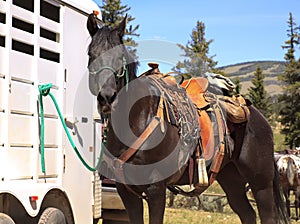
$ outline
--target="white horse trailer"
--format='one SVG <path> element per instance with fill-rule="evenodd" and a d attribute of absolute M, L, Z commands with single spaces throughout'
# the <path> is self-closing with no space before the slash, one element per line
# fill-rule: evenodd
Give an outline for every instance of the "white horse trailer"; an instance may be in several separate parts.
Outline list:
<path fill-rule="evenodd" d="M 39 94 L 38 88 L 41 84 L 52 83 L 51 93 L 55 96 L 65 119 L 71 127 L 72 136 L 79 151 L 90 166 L 94 166 L 99 156 L 100 144 L 97 133 L 101 128 L 94 118 L 96 111 L 93 98 L 88 89 L 87 60 L 87 49 L 90 39 L 86 27 L 87 15 L 94 10 L 100 11 L 97 5 L 91 0 L 0 0 L 0 224 L 14 223 L 19 224 L 53 223 L 82 224 L 95 223 L 97 219 L 101 217 L 101 192 L 102 188 L 98 173 L 87 170 L 77 157 L 68 141 L 50 96 L 44 97 L 45 123 L 45 172 L 42 172 L 40 142 L 40 127 Z M 114 211 L 115 203 L 109 208 Z M 115 190 L 112 197 L 116 196 Z M 122 211 L 122 206 L 117 207 Z"/>

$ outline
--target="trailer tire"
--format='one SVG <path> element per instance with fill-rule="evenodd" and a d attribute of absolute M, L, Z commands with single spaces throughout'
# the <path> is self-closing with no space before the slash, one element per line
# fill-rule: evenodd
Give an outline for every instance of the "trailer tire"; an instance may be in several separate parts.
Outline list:
<path fill-rule="evenodd" d="M 62 211 L 56 208 L 50 207 L 46 209 L 45 209 L 40 218 L 38 224 L 66 224 L 66 220 L 64 215 Z"/>
<path fill-rule="evenodd" d="M 0 224 L 15 224 L 15 222 L 7 215 L 3 213 L 0 213 Z"/>

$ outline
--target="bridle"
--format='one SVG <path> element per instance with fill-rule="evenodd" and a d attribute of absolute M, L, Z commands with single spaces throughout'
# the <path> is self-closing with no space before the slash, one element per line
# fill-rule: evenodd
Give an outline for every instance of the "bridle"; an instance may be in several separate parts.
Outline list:
<path fill-rule="evenodd" d="M 126 67 L 127 63 L 125 56 L 123 56 L 122 65 L 122 72 L 120 73 L 117 72 L 114 68 L 109 66 L 105 66 L 101 67 L 95 71 L 90 71 L 89 69 L 89 74 L 95 76 L 99 73 L 106 69 L 111 71 L 114 75 L 117 82 L 122 78 L 125 77 L 125 81 L 126 91 L 128 90 L 129 76 L 127 66 Z"/>

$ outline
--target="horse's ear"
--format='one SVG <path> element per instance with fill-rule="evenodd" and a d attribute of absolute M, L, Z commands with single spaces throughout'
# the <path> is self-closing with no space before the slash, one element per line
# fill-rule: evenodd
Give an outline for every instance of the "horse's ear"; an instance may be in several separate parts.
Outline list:
<path fill-rule="evenodd" d="M 97 33 L 98 29 L 99 29 L 97 24 L 96 15 L 93 13 L 91 13 L 88 17 L 87 24 L 87 28 L 89 32 L 89 33 L 91 36 L 92 37 Z"/>
<path fill-rule="evenodd" d="M 116 29 L 121 37 L 123 37 L 125 33 L 126 29 L 127 19 L 127 13 L 125 17 L 120 24 L 116 27 Z"/>

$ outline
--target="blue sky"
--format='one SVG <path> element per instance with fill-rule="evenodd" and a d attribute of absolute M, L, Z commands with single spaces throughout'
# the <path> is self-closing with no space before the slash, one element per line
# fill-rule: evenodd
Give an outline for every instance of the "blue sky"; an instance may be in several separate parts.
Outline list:
<path fill-rule="evenodd" d="M 287 39 L 287 21 L 289 16 L 289 12 L 292 12 L 296 23 L 300 26 L 300 0 L 294 0 L 219 0 L 215 1 L 211 0 L 187 0 L 183 1 L 167 0 L 138 1 L 122 0 L 122 4 L 130 6 L 131 10 L 129 12 L 136 20 L 131 25 L 140 25 L 138 32 L 141 36 L 136 40 L 146 44 L 150 40 L 157 41 L 159 47 L 159 43 L 166 42 L 176 47 L 176 43 L 186 44 L 190 39 L 190 35 L 198 20 L 202 21 L 206 27 L 206 31 L 205 35 L 206 39 L 213 39 L 210 49 L 210 55 L 216 55 L 214 60 L 218 62 L 218 66 L 228 65 L 243 62 L 261 60 L 283 60 L 285 51 L 281 47 Z M 157 54 L 161 54 L 170 51 L 174 56 L 174 52 L 160 47 L 156 49 L 151 48 Z M 103 4 L 101 0 L 94 0 L 99 5 Z M 150 57 L 149 60 L 154 59 Z"/>

